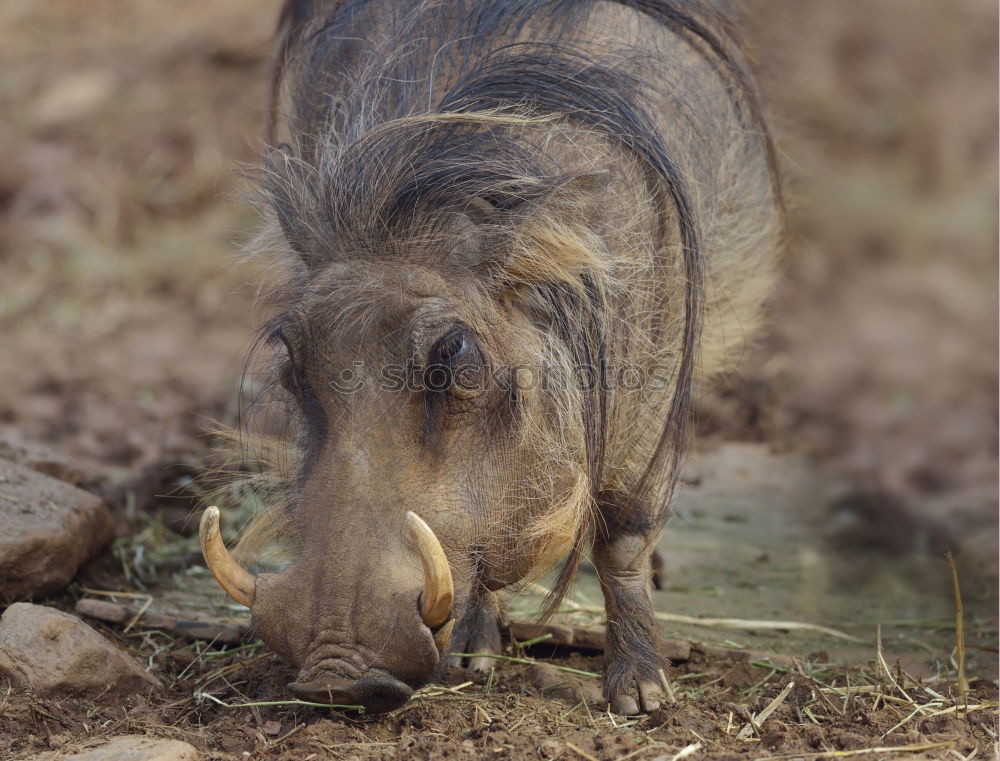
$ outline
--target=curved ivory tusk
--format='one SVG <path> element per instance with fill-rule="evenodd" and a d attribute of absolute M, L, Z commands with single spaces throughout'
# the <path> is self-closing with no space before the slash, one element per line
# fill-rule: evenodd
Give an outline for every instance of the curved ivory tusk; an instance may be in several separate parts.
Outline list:
<path fill-rule="evenodd" d="M 412 511 L 407 511 L 406 516 L 410 537 L 418 549 L 424 572 L 424 589 L 421 601 L 421 614 L 424 624 L 431 628 L 444 624 L 449 618 L 453 604 L 454 592 L 452 577 L 447 558 L 440 543 L 428 525 Z"/>
<path fill-rule="evenodd" d="M 455 623 L 455 619 L 451 618 L 435 633 L 433 638 L 436 646 L 439 652 L 443 652 L 448 646 L 450 642 Z"/>
<path fill-rule="evenodd" d="M 212 506 L 206 509 L 202 517 L 199 530 L 201 549 L 207 565 L 216 580 L 234 601 L 247 607 L 251 607 L 254 599 L 255 577 L 235 562 L 226 548 L 220 535 L 219 524 L 220 513 L 218 507 Z"/>

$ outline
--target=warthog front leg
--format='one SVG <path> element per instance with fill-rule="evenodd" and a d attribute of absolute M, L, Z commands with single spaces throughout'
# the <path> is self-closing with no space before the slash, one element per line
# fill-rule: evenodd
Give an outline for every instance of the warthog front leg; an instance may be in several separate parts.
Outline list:
<path fill-rule="evenodd" d="M 500 628 L 501 613 L 495 594 L 488 591 L 482 591 L 471 600 L 462 619 L 457 623 L 448 652 L 455 653 L 502 654 L 502 646 Z M 468 659 L 468 668 L 473 671 L 486 671 L 495 663 L 494 659 L 480 655 Z M 446 661 L 449 666 L 458 667 L 462 665 L 463 658 L 458 655 L 450 655 Z"/>
<path fill-rule="evenodd" d="M 653 615 L 650 593 L 652 544 L 647 536 L 625 535 L 595 541 L 593 556 L 604 596 L 607 618 L 603 696 L 615 713 L 629 715 L 656 710 L 663 695 L 659 673 L 664 664 L 658 648 L 659 628 Z"/>

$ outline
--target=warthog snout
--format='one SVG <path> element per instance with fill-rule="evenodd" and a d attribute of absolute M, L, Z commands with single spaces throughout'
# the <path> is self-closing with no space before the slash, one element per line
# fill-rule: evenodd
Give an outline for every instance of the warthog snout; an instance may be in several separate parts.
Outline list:
<path fill-rule="evenodd" d="M 376 713 L 390 711 L 406 703 L 413 693 L 413 688 L 391 676 L 381 677 L 368 677 L 357 680 L 351 680 L 324 675 L 306 682 L 295 682 L 288 685 L 289 690 L 297 697 L 303 700 L 338 705 L 362 705 L 369 711 Z"/>
<path fill-rule="evenodd" d="M 372 712 L 389 711 L 405 703 L 419 685 L 429 680 L 450 640 L 455 621 L 453 617 L 454 589 L 451 570 L 442 546 L 431 528 L 414 512 L 407 512 L 404 519 L 412 547 L 421 561 L 422 583 L 415 587 L 406 580 L 416 581 L 414 574 L 370 573 L 366 591 L 350 590 L 356 601 L 346 620 L 338 620 L 337 605 L 312 602 L 298 591 L 321 576 L 340 571 L 329 564 L 303 559 L 282 573 L 254 576 L 239 565 L 224 546 L 219 530 L 219 510 L 215 506 L 207 508 L 200 523 L 200 540 L 206 564 L 220 585 L 235 601 L 253 609 L 255 626 L 263 639 L 302 668 L 298 678 L 288 689 L 300 699 L 339 705 L 359 705 Z M 391 639 L 394 645 L 390 653 L 382 646 Z"/>

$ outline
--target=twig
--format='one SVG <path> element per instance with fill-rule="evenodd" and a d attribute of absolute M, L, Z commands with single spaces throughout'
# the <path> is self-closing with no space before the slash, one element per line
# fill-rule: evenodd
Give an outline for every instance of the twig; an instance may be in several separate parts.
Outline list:
<path fill-rule="evenodd" d="M 448 693 L 456 694 L 465 697 L 461 690 L 474 684 L 472 681 L 468 681 L 453 687 L 441 685 L 435 685 L 421 689 L 413 697 L 413 699 L 436 697 Z"/>
<path fill-rule="evenodd" d="M 244 645 L 234 647 L 224 650 L 217 650 L 203 654 L 204 660 L 212 659 L 229 658 L 241 653 L 253 650 L 260 649 L 266 645 L 260 640 Z"/>
<path fill-rule="evenodd" d="M 937 704 L 927 704 L 929 705 L 918 706 L 908 715 L 901 720 L 895 725 L 881 735 L 879 739 L 883 739 L 894 731 L 907 723 L 920 713 L 930 706 L 937 707 Z"/>
<path fill-rule="evenodd" d="M 963 606 L 957 569 L 950 549 L 947 556 L 951 571 L 955 603 L 955 626 L 957 657 L 958 682 L 957 686 L 959 695 L 959 699 L 962 704 L 967 704 L 967 682 L 965 676 L 965 651 Z"/>
<path fill-rule="evenodd" d="M 659 612 L 654 612 L 654 616 L 660 620 L 699 626 L 751 630 L 796 630 L 813 631 L 837 638 L 859 643 L 863 640 L 838 630 L 823 626 L 804 622 L 745 619 L 723 619 L 691 617 L 678 614 Z"/>
<path fill-rule="evenodd" d="M 272 742 L 272 745 L 277 745 L 283 742 L 293 735 L 307 726 L 304 722 L 295 726 L 289 731 L 280 737 L 276 739 Z"/>
<path fill-rule="evenodd" d="M 847 750 L 827 751 L 812 753 L 798 753 L 783 755 L 758 758 L 757 761 L 785 761 L 789 759 L 809 759 L 836 758 L 875 753 L 889 753 L 918 752 L 946 747 L 956 742 L 954 740 L 940 742 L 861 749 Z"/>
<path fill-rule="evenodd" d="M 32 703 L 30 706 L 31 710 L 41 715 L 53 720 L 60 721 L 59 717 L 47 711 L 36 704 Z"/>
<path fill-rule="evenodd" d="M 227 644 L 238 644 L 243 641 L 248 629 L 247 624 L 210 621 L 185 621 L 143 609 L 139 614 L 144 627 L 157 629 L 174 636 L 184 637 L 189 639 L 212 640 Z M 91 598 L 81 598 L 75 604 L 75 612 L 79 614 L 107 622 L 134 625 L 139 619 L 134 608 L 120 604 Z M 96 590 L 87 590 L 93 594 L 108 597 L 120 596 L 150 599 L 148 594 L 113 593 Z"/>
<path fill-rule="evenodd" d="M 288 705 L 300 705 L 351 710 L 357 711 L 360 713 L 364 713 L 364 706 L 358 705 L 353 705 L 333 704 L 299 700 L 260 701 L 237 704 L 233 704 L 227 703 L 216 697 L 206 692 L 195 692 L 193 696 L 197 699 L 206 699 L 226 708 L 247 708 L 273 706 Z"/>
<path fill-rule="evenodd" d="M 205 645 L 201 652 L 189 663 L 185 667 L 179 675 L 174 679 L 174 683 L 179 682 L 193 665 L 199 662 L 206 651 L 214 644 L 215 640 L 213 640 Z"/>
<path fill-rule="evenodd" d="M 665 674 L 664 670 L 661 667 L 658 671 L 659 678 L 664 689 L 667 700 L 670 704 L 676 703 L 676 699 L 675 694 Z"/>
<path fill-rule="evenodd" d="M 123 634 L 127 634 L 131 629 L 135 625 L 150 606 L 153 601 L 153 595 L 148 594 L 140 609 L 135 614 L 128 622 L 123 629 Z"/>
<path fill-rule="evenodd" d="M 474 708 L 474 714 L 483 716 L 484 725 L 489 726 L 492 724 L 493 720 L 485 710 L 477 703 Z"/>
<path fill-rule="evenodd" d="M 566 742 L 566 747 L 570 749 L 588 761 L 599 761 L 596 757 L 589 753 L 581 749 L 575 745 L 569 742 Z"/>
<path fill-rule="evenodd" d="M 869 694 L 874 692 L 878 692 L 881 688 L 877 685 L 864 684 L 862 685 L 849 685 L 844 687 L 824 686 L 823 691 L 831 692 L 843 696 L 859 694 Z"/>
<path fill-rule="evenodd" d="M 567 717 L 578 709 L 585 701 L 581 700 L 581 701 L 575 704 L 574 706 L 558 716 L 558 721 L 563 721 Z"/>
<path fill-rule="evenodd" d="M 528 717 L 529 713 L 524 713 L 507 731 L 508 735 L 513 736 L 514 732 Z"/>
<path fill-rule="evenodd" d="M 495 667 L 491 666 L 487 679 L 484 690 L 485 694 L 489 694 L 491 692 L 495 673 Z"/>
<path fill-rule="evenodd" d="M 967 713 L 980 710 L 991 709 L 996 709 L 999 705 L 994 702 L 985 702 L 980 704 L 960 706 L 956 705 L 948 708 L 937 711 L 928 715 L 927 718 L 932 718 L 938 716 L 956 712 L 961 708 Z"/>
<path fill-rule="evenodd" d="M 948 753 L 952 754 L 961 761 L 970 761 L 977 756 L 979 751 L 979 746 L 977 742 L 972 751 L 968 755 L 964 756 L 956 750 L 952 749 L 948 749 Z"/>
<path fill-rule="evenodd" d="M 802 622 L 727 618 L 702 618 L 658 611 L 654 611 L 654 617 L 662 621 L 706 627 L 748 630 L 796 630 L 813 631 L 837 638 L 859 643 L 863 640 L 838 630 L 819 625 Z M 570 600 L 563 601 L 575 610 L 593 613 L 604 613 L 604 607 L 580 603 Z M 547 595 L 551 592 L 539 584 L 535 583 L 531 585 L 536 592 Z"/>
<path fill-rule="evenodd" d="M 516 646 L 522 649 L 539 643 L 545 641 L 550 640 L 554 637 L 552 632 L 549 632 L 534 638 L 522 641 L 516 641 Z"/>
<path fill-rule="evenodd" d="M 530 665 L 540 665 L 540 662 L 533 659 L 501 655 L 490 653 L 449 653 L 449 655 L 466 658 L 483 657 Z M 550 664 L 543 664 L 549 667 L 563 672 L 591 678 L 600 678 L 600 674 L 592 672 L 561 666 Z"/>
<path fill-rule="evenodd" d="M 85 593 L 99 596 L 112 597 L 121 597 L 139 599 L 143 599 L 151 596 L 147 593 L 133 593 L 109 590 L 99 590 L 86 587 L 81 587 L 80 590 Z"/>
<path fill-rule="evenodd" d="M 696 752 L 702 748 L 702 743 L 699 742 L 687 745 L 671 757 L 670 761 L 678 761 Z"/>
<path fill-rule="evenodd" d="M 212 671 L 196 680 L 195 684 L 204 687 L 216 679 L 242 669 L 250 665 L 272 657 L 272 653 L 268 652 L 212 670 Z"/>
<path fill-rule="evenodd" d="M 785 699 L 794 687 L 794 682 L 790 681 L 780 693 L 758 714 L 752 717 L 748 723 L 741 729 L 737 735 L 737 739 L 745 739 L 749 737 L 755 729 L 759 729 L 766 720 L 778 707 Z"/>
<path fill-rule="evenodd" d="M 607 706 L 606 710 L 608 718 L 612 726 L 617 729 L 619 726 L 615 719 L 612 713 L 611 708 L 610 702 Z"/>
<path fill-rule="evenodd" d="M 803 667 L 797 659 L 793 657 L 792 661 L 801 675 L 810 681 L 819 688 L 826 686 L 824 684 L 805 672 Z M 837 713 L 843 715 L 843 712 L 828 699 L 823 693 L 823 689 L 817 689 L 816 693 L 823 703 L 829 708 Z"/>
<path fill-rule="evenodd" d="M 891 683 L 896 689 L 910 704 L 916 705 L 916 701 L 911 698 L 893 676 L 884 657 L 882 645 L 881 626 L 879 623 L 876 627 L 876 652 L 878 665 Z M 883 700 L 887 697 L 883 695 Z"/>

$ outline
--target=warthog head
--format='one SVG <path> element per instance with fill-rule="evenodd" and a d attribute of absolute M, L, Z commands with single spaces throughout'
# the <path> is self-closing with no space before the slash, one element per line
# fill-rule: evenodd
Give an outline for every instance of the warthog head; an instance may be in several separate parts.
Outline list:
<path fill-rule="evenodd" d="M 520 581 L 539 562 L 569 548 L 577 527 L 579 456 L 566 448 L 582 447 L 578 416 L 559 429 L 560 439 L 551 438 L 545 419 L 560 414 L 550 406 L 565 395 L 547 393 L 526 368 L 537 369 L 546 344 L 518 310 L 504 311 L 470 276 L 448 280 L 417 266 L 341 263 L 328 265 L 308 289 L 315 297 L 300 302 L 274 328 L 271 338 L 285 357 L 280 383 L 294 402 L 300 424 L 298 471 L 286 522 L 297 543 L 297 560 L 281 572 L 253 576 L 231 559 L 218 536 L 218 510 L 206 511 L 202 524 L 203 549 L 213 574 L 234 599 L 251 608 L 255 632 L 301 671 L 289 690 L 303 699 L 389 710 L 401 704 L 436 671 L 455 624 L 478 594 Z"/>

